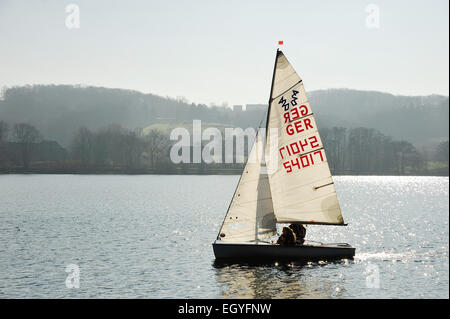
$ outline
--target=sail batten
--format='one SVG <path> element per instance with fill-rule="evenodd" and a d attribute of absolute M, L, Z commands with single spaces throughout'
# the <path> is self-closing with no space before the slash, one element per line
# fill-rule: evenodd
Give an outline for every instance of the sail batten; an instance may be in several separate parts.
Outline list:
<path fill-rule="evenodd" d="M 266 161 L 274 212 L 278 223 L 295 223 L 336 225 L 344 225 L 341 211 L 324 147 L 318 131 L 317 124 L 305 91 L 303 82 L 281 51 L 278 51 L 271 95 L 276 97 L 270 100 L 267 124 Z M 277 147 L 274 152 L 270 147 Z"/>

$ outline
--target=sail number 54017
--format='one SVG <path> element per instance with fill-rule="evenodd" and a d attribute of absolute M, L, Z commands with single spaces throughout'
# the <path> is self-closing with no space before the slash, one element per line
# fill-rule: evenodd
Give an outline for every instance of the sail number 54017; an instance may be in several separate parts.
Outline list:
<path fill-rule="evenodd" d="M 286 173 L 290 173 L 292 172 L 294 168 L 299 169 L 308 167 L 317 163 L 324 162 L 325 160 L 323 153 L 322 155 L 322 150 L 317 150 L 317 151 L 307 154 L 304 155 L 291 160 L 289 160 L 283 163 L 283 165 L 286 171 Z"/>

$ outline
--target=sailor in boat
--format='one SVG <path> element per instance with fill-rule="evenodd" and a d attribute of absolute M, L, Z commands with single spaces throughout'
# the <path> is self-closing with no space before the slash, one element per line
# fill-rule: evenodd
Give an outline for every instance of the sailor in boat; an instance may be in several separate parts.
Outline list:
<path fill-rule="evenodd" d="M 296 236 L 292 229 L 288 227 L 283 227 L 282 232 L 282 233 L 278 239 L 277 242 L 278 245 L 287 246 L 294 246 L 296 243 Z"/>
<path fill-rule="evenodd" d="M 296 236 L 296 244 L 301 245 L 304 243 L 306 234 L 306 227 L 301 224 L 294 223 L 294 224 L 289 225 L 289 228 L 293 230 L 293 231 Z"/>

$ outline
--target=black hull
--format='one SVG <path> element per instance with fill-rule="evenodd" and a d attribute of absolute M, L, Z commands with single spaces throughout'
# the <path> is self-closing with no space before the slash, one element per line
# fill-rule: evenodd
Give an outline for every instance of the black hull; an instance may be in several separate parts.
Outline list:
<path fill-rule="evenodd" d="M 213 245 L 214 254 L 217 260 L 249 261 L 262 260 L 271 260 L 275 261 L 280 260 L 325 260 L 348 259 L 353 259 L 356 249 L 347 244 L 333 244 L 311 245 L 283 246 L 267 244 L 242 243 L 224 243 L 216 241 Z"/>

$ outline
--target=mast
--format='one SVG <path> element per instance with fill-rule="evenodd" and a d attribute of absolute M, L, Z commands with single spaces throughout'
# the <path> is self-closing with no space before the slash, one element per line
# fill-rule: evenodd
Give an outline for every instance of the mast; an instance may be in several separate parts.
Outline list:
<path fill-rule="evenodd" d="M 270 116 L 271 104 L 273 96 L 273 91 L 275 76 L 276 69 L 279 53 L 281 53 L 281 51 L 277 48 L 275 61 L 274 66 L 272 79 L 271 86 L 270 95 L 268 103 L 268 108 L 266 122 L 266 139 L 267 141 L 268 131 L 269 118 Z"/>

